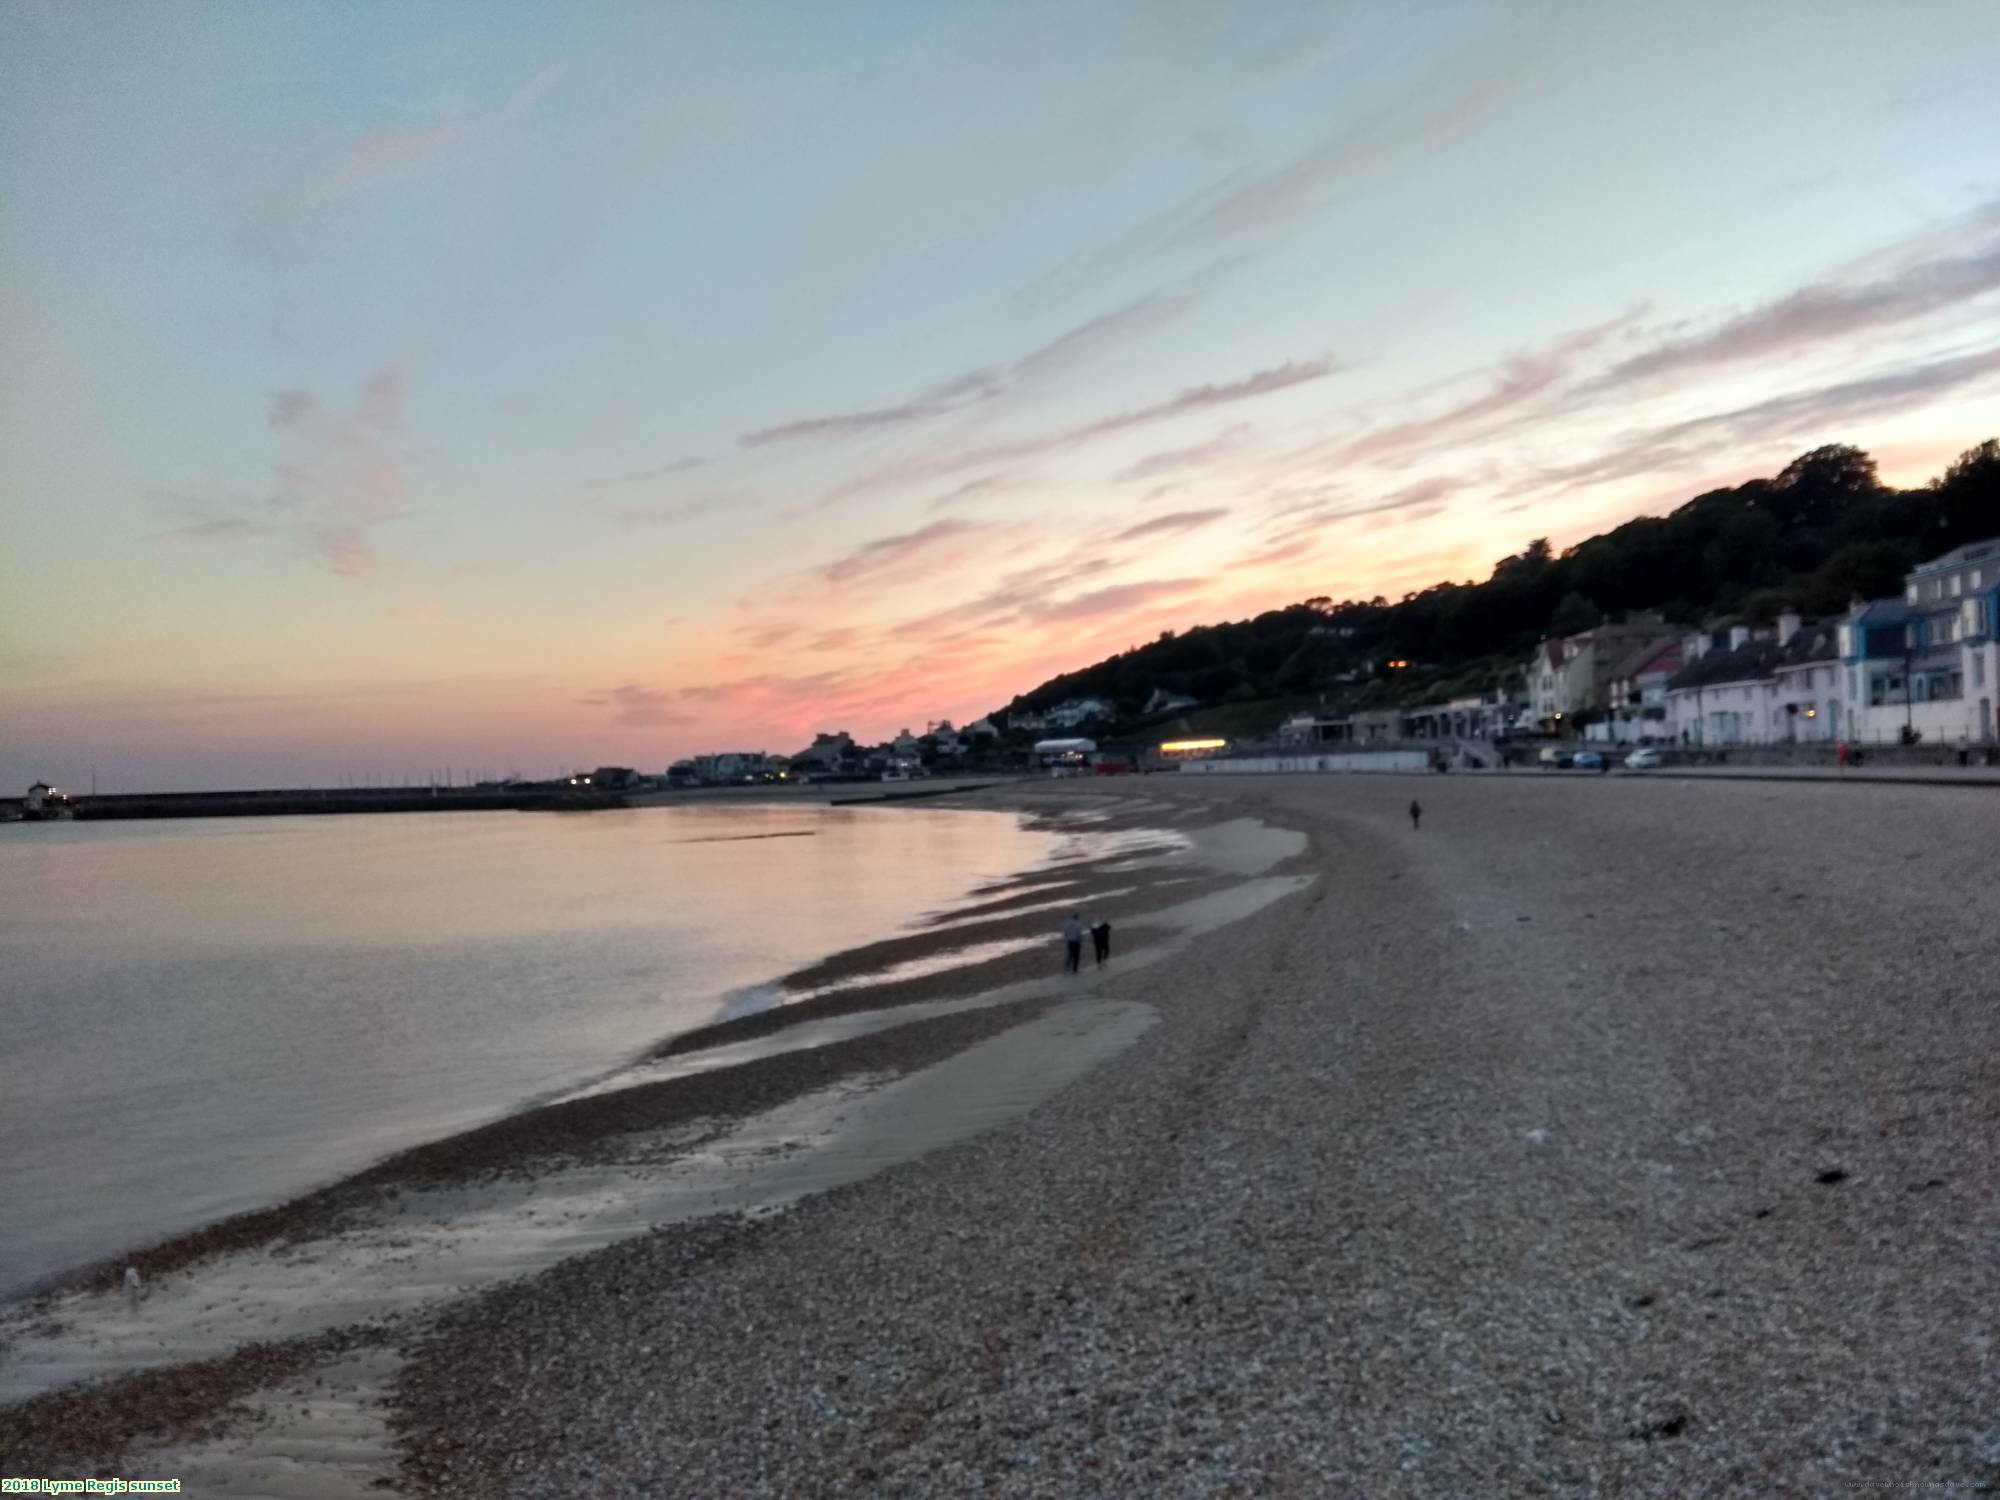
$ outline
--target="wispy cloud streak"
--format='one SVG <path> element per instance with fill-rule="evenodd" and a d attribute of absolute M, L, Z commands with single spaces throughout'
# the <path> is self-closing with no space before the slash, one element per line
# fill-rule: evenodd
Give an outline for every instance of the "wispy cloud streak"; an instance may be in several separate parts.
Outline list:
<path fill-rule="evenodd" d="M 902 402 L 884 406 L 790 420 L 743 434 L 740 443 L 749 449 L 804 439 L 843 437 L 897 428 L 974 407 L 1049 381 L 1119 345 L 1152 332 L 1187 313 L 1213 290 L 1227 266 L 1227 262 L 1201 270 L 1167 287 L 1141 295 L 1069 329 L 1007 365 L 968 371 Z"/>
<path fill-rule="evenodd" d="M 1667 342 L 1617 364 L 1590 385 L 1593 390 L 1623 386 L 1850 341 L 1867 332 L 1931 317 L 2000 289 L 2000 241 L 1976 253 L 1925 260 L 1876 279 L 1852 284 L 1825 282 L 1803 288 L 1698 335 Z"/>

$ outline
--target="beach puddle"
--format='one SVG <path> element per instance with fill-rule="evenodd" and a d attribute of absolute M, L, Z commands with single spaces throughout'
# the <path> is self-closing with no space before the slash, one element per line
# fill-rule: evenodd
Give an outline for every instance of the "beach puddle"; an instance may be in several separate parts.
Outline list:
<path fill-rule="evenodd" d="M 180 1479 L 183 1495 L 225 1494 L 240 1500 L 377 1500 L 391 1487 L 397 1464 L 383 1399 L 401 1369 L 402 1359 L 392 1348 L 378 1347 L 335 1359 L 294 1380 L 248 1398 L 251 1429 L 239 1435 L 153 1449 L 131 1473 Z"/>

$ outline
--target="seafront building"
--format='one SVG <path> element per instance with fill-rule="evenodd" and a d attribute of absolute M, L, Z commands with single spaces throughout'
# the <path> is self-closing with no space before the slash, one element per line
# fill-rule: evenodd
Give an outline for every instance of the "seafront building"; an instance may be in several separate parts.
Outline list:
<path fill-rule="evenodd" d="M 1608 707 L 1603 719 L 1586 726 L 1585 738 L 1597 743 L 1635 745 L 1667 737 L 1669 712 L 1668 685 L 1685 664 L 1683 642 L 1674 639 L 1663 644 L 1647 643 L 1633 650 L 1613 670 L 1608 689 Z"/>
<path fill-rule="evenodd" d="M 1835 621 L 1806 622 L 1793 612 L 1781 616 L 1778 625 L 1779 656 L 1774 666 L 1775 706 L 1773 729 L 1778 741 L 1804 744 L 1830 742 L 1838 738 L 1837 723 L 1844 709 L 1837 658 L 1837 627 Z"/>
<path fill-rule="evenodd" d="M 1526 668 L 1533 719 L 1545 729 L 1560 732 L 1565 724 L 1586 715 L 1602 715 L 1613 705 L 1612 680 L 1639 655 L 1672 645 L 1676 634 L 1659 615 L 1639 614 L 1564 637 L 1551 637 L 1541 642 Z"/>
<path fill-rule="evenodd" d="M 1736 624 L 1726 634 L 1695 633 L 1682 644 L 1687 662 L 1667 690 L 1672 739 L 1689 746 L 1761 745 L 1845 741 L 1859 745 L 1903 742 L 1947 746 L 1994 745 L 1996 738 L 1994 703 L 2000 668 L 2000 538 L 1964 546 L 1911 570 L 1901 598 L 1856 601 L 1843 615 L 1812 623 L 1788 612 L 1770 631 Z"/>
<path fill-rule="evenodd" d="M 1907 577 L 1903 604 L 1907 613 L 1901 679 L 1905 723 L 1927 742 L 1989 742 L 1995 737 L 1994 696 L 2000 665 L 2000 618 L 2000 537 L 1962 546 L 1913 570 Z"/>
<path fill-rule="evenodd" d="M 1768 743 L 1776 696 L 1775 665 L 1781 649 L 1772 634 L 1745 624 L 1734 624 L 1721 631 L 1692 633 L 1682 642 L 1686 665 L 1671 679 L 1667 689 L 1668 725 L 1672 737 L 1685 746 L 1730 746 Z"/>

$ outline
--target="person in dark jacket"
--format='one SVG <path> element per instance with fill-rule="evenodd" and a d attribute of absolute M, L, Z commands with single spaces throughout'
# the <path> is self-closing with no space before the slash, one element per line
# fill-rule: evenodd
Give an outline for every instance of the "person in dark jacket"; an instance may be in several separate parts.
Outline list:
<path fill-rule="evenodd" d="M 1409 808 L 1409 813 L 1414 829 L 1420 830 L 1420 820 L 1423 813 L 1419 802 L 1413 799 Z"/>
<path fill-rule="evenodd" d="M 1111 924 L 1106 920 L 1100 918 L 1093 922 L 1090 928 L 1096 964 L 1102 966 L 1110 956 Z"/>

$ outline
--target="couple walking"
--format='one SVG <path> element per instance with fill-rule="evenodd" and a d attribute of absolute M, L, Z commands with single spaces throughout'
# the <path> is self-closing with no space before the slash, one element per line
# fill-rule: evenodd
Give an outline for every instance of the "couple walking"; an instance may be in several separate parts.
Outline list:
<path fill-rule="evenodd" d="M 1066 971 L 1072 973 L 1079 972 L 1081 961 L 1082 943 L 1086 928 L 1078 914 L 1072 914 L 1064 926 L 1063 935 L 1066 947 Z M 1110 952 L 1111 924 L 1102 918 L 1093 921 L 1087 928 L 1093 943 L 1096 963 L 1100 966 L 1107 962 Z"/>

